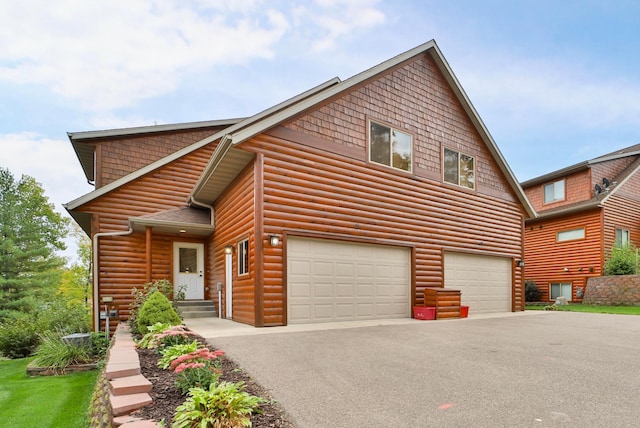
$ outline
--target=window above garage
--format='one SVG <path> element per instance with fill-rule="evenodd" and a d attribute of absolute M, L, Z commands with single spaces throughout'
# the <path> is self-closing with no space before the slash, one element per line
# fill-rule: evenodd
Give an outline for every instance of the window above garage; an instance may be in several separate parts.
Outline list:
<path fill-rule="evenodd" d="M 372 121 L 369 121 L 369 161 L 412 173 L 412 143 L 413 139 L 411 135 L 389 126 Z"/>
<path fill-rule="evenodd" d="M 475 161 L 474 157 L 462 153 L 448 148 L 444 148 L 443 157 L 443 180 L 447 183 L 474 190 L 475 188 Z"/>

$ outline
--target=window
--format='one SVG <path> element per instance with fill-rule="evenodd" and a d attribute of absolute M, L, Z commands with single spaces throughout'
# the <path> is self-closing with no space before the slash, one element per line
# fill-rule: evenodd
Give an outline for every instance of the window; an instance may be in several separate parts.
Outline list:
<path fill-rule="evenodd" d="M 473 157 L 456 151 L 445 148 L 444 153 L 443 167 L 444 175 L 444 181 L 453 184 L 471 189 L 475 189 L 475 161 Z"/>
<path fill-rule="evenodd" d="M 616 231 L 615 243 L 617 247 L 623 247 L 628 245 L 629 243 L 629 231 L 624 229 L 621 229 L 617 228 Z"/>
<path fill-rule="evenodd" d="M 410 172 L 412 171 L 412 137 L 411 135 L 389 127 L 370 121 L 369 143 L 370 143 L 369 151 L 370 161 L 398 169 Z"/>
<path fill-rule="evenodd" d="M 561 231 L 557 233 L 557 242 L 561 242 L 573 240 L 584 239 L 585 237 L 585 228 L 578 228 L 576 229 Z"/>
<path fill-rule="evenodd" d="M 544 203 L 550 203 L 563 200 L 565 199 L 565 183 L 564 179 L 545 185 L 544 188 Z"/>
<path fill-rule="evenodd" d="M 179 273 L 198 273 L 197 258 L 197 248 L 179 248 Z"/>
<path fill-rule="evenodd" d="M 249 273 L 249 243 L 248 239 L 244 239 L 238 243 L 238 275 L 244 275 Z"/>
<path fill-rule="evenodd" d="M 562 296 L 566 298 L 567 302 L 572 300 L 572 283 L 550 283 L 550 300 L 556 300 L 557 298 Z"/>

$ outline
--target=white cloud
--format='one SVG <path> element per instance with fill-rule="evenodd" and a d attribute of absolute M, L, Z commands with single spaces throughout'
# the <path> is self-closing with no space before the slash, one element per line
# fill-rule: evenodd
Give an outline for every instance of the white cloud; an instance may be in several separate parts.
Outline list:
<path fill-rule="evenodd" d="M 215 73 L 215 67 L 244 64 L 255 58 L 273 59 L 280 40 L 296 26 L 311 40 L 295 40 L 302 46 L 314 45 L 316 49 L 326 49 L 348 33 L 369 28 L 384 22 L 384 16 L 375 6 L 376 0 L 320 0 L 311 6 L 302 8 L 287 2 L 201 0 L 193 2 L 178 2 L 166 0 L 150 0 L 130 2 L 117 2 L 106 0 L 60 0 L 53 5 L 45 0 L 35 0 L 25 3 L 4 1 L 0 5 L 0 80 L 23 85 L 43 85 L 56 94 L 80 103 L 83 108 L 102 111 L 134 105 L 138 101 L 174 92 L 191 73 Z"/>

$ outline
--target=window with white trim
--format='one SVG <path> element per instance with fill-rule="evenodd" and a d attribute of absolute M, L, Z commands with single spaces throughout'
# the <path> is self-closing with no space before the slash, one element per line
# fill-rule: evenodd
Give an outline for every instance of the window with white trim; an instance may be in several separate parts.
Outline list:
<path fill-rule="evenodd" d="M 565 200 L 565 180 L 563 179 L 552 183 L 546 184 L 544 187 L 544 204 Z"/>
<path fill-rule="evenodd" d="M 629 245 L 629 239 L 630 237 L 629 230 L 622 229 L 620 228 L 616 228 L 616 230 L 615 243 L 617 247 L 623 247 Z"/>
<path fill-rule="evenodd" d="M 446 148 L 445 147 L 443 158 L 443 178 L 445 182 L 467 188 L 471 189 L 475 189 L 475 161 L 474 157 Z"/>
<path fill-rule="evenodd" d="M 559 297 L 565 297 L 568 302 L 572 300 L 572 282 L 559 282 L 557 283 L 550 283 L 550 300 L 555 301 Z"/>
<path fill-rule="evenodd" d="M 244 275 L 249 273 L 249 243 L 248 239 L 244 239 L 238 243 L 238 275 Z"/>
<path fill-rule="evenodd" d="M 577 229 L 566 230 L 557 232 L 557 242 L 561 242 L 574 240 L 585 239 L 585 228 L 575 228 Z"/>
<path fill-rule="evenodd" d="M 387 166 L 409 172 L 412 172 L 412 136 L 409 134 L 390 127 L 370 120 L 369 137 L 369 155 L 370 161 Z"/>

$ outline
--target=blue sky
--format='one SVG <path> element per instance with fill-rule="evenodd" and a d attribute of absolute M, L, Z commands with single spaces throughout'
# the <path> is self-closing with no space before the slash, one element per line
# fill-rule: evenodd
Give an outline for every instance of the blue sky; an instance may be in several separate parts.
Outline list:
<path fill-rule="evenodd" d="M 249 116 L 336 76 L 345 79 L 428 40 L 435 39 L 518 179 L 524 180 L 640 142 L 640 1 L 617 1 L 335 0 L 218 0 L 117 2 L 105 0 L 57 0 L 54 9 L 49 1 L 31 0 L 27 2 L 0 1 L 0 166 L 9 168 L 15 175 L 28 174 L 40 181 L 53 204 L 63 213 L 62 205 L 92 190 L 86 181 L 65 133 L 83 131 Z"/>

